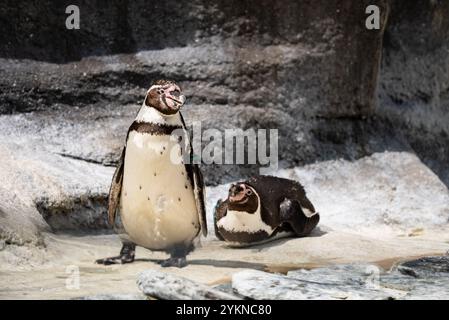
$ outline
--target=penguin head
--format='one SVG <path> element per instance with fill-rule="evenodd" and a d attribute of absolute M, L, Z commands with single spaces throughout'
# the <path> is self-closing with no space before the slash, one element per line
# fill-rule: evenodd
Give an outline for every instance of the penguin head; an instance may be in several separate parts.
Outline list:
<path fill-rule="evenodd" d="M 251 214 L 255 213 L 259 205 L 259 199 L 255 190 L 250 186 L 244 183 L 238 183 L 236 184 L 232 184 L 229 190 L 228 198 L 229 206 L 229 210 L 239 211 L 243 211 Z"/>
<path fill-rule="evenodd" d="M 181 94 L 181 90 L 179 86 L 174 82 L 169 80 L 156 80 L 147 92 L 145 100 L 145 106 L 154 108 L 163 114 L 168 115 L 173 115 L 177 113 L 184 104 L 186 99 L 184 95 Z"/>

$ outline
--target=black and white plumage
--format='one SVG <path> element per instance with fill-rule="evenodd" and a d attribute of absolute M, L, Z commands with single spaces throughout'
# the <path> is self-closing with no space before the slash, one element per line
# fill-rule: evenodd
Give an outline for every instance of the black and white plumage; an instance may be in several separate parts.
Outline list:
<path fill-rule="evenodd" d="M 242 246 L 260 243 L 286 236 L 306 236 L 315 228 L 319 221 L 319 215 L 306 195 L 304 188 L 296 181 L 270 176 L 255 176 L 246 181 L 231 185 L 227 199 L 223 201 L 219 200 L 215 208 L 214 217 L 215 231 L 217 238 L 235 246 Z"/>
<path fill-rule="evenodd" d="M 203 179 L 198 165 L 192 163 L 192 150 L 184 120 L 179 110 L 185 101 L 180 89 L 173 81 L 159 80 L 148 90 L 145 100 L 136 118 L 129 128 L 124 148 L 110 187 L 108 207 L 108 217 L 111 224 L 116 222 L 116 213 L 119 212 L 126 236 L 122 238 L 123 246 L 121 254 L 117 257 L 102 259 L 96 262 L 105 264 L 130 262 L 134 260 L 135 244 L 151 250 L 168 252 L 172 256 L 162 265 L 183 267 L 186 263 L 185 257 L 193 248 L 193 242 L 202 229 L 203 235 L 207 234 L 206 216 Z M 186 154 L 190 161 L 184 161 Z M 184 139 L 180 139 L 180 132 Z"/>

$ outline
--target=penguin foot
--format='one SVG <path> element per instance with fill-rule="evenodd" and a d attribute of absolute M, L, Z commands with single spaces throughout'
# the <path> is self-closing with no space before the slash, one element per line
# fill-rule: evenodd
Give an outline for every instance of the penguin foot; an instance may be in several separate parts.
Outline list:
<path fill-rule="evenodd" d="M 163 267 L 173 267 L 182 268 L 186 266 L 187 266 L 187 262 L 186 257 L 172 257 L 170 258 L 165 260 L 159 263 Z"/>
<path fill-rule="evenodd" d="M 114 257 L 110 257 L 96 260 L 95 263 L 104 265 L 121 264 L 131 263 L 134 262 L 135 258 L 135 245 L 126 243 L 127 244 L 123 244 L 122 248 L 119 255 Z"/>

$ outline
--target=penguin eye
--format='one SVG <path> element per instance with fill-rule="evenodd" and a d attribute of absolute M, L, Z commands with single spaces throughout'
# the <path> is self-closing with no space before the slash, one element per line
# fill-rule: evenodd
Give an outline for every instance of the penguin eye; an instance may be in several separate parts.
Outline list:
<path fill-rule="evenodd" d="M 246 191 L 246 195 L 249 196 L 253 195 L 252 194 L 252 192 L 250 189 Z"/>

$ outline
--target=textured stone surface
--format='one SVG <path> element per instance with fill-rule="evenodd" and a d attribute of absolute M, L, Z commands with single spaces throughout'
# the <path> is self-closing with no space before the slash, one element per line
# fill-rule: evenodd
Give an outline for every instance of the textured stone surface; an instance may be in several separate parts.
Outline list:
<path fill-rule="evenodd" d="M 167 1 L 162 4 L 151 4 L 141 1 L 128 2 L 111 1 L 106 8 L 98 1 L 79 1 L 82 21 L 80 30 L 66 30 L 64 23 L 66 1 L 29 2 L 25 5 L 5 0 L 0 6 L 2 34 L 0 39 L 4 45 L 0 50 L 0 113 L 14 113 L 26 111 L 50 111 L 27 117 L 32 126 L 41 127 L 58 120 L 60 128 L 42 132 L 63 146 L 70 145 L 73 134 L 82 139 L 76 149 L 68 146 L 66 152 L 71 156 L 105 164 L 115 163 L 127 126 L 140 102 L 150 82 L 159 77 L 174 78 L 182 84 L 189 98 L 189 105 L 185 112 L 189 121 L 202 120 L 204 128 L 278 128 L 280 136 L 280 163 L 283 168 L 339 157 L 354 159 L 386 150 L 417 150 L 421 158 L 447 182 L 447 154 L 444 130 L 447 54 L 446 18 L 449 14 L 448 5 L 438 1 L 422 1 L 412 4 L 406 1 L 324 1 L 314 2 L 285 0 L 274 5 L 265 1 L 195 1 L 187 3 Z M 204 169 L 208 183 L 215 184 L 256 173 L 256 166 L 211 166 Z M 365 6 L 374 3 L 381 8 L 383 28 L 378 31 L 365 29 Z M 84 138 L 86 128 L 72 123 L 97 120 L 96 115 L 110 120 L 111 129 L 88 131 L 91 138 L 97 135 L 100 139 Z M 379 87 L 380 104 L 376 104 L 375 91 L 382 49 L 384 54 Z M 429 103 L 422 106 L 414 102 L 419 95 L 418 88 L 425 90 Z M 13 118 L 4 120 L 21 129 L 22 122 Z M 403 131 L 405 123 L 416 123 L 415 129 Z M 68 110 L 79 117 L 65 121 Z M 110 140 L 96 148 L 91 143 Z M 424 133 L 418 128 L 421 122 L 427 128 Z M 387 36 L 383 42 L 384 27 Z M 413 23 L 417 18 L 422 24 Z M 410 67 L 414 62 L 419 68 Z"/>
<path fill-rule="evenodd" d="M 73 298 L 73 300 L 147 300 L 146 296 L 142 294 L 122 294 L 118 293 L 120 294 L 103 294 L 88 296 L 79 297 L 77 298 Z"/>
<path fill-rule="evenodd" d="M 0 113 L 51 110 L 28 117 L 33 126 L 41 127 L 58 120 L 64 129 L 43 132 L 63 145 L 70 145 L 72 135 L 76 134 L 81 140 L 77 148 L 67 148 L 68 155 L 105 164 L 116 163 L 127 126 L 140 102 L 150 82 L 159 77 L 172 77 L 182 84 L 190 100 L 185 112 L 189 122 L 202 119 L 204 128 L 278 128 L 280 138 L 280 163 L 283 168 L 339 157 L 354 159 L 385 150 L 416 150 L 421 158 L 448 184 L 446 115 L 447 23 L 449 12 L 448 4 L 438 1 L 420 1 L 412 4 L 405 0 L 385 1 L 282 1 L 275 4 L 257 1 L 197 1 L 182 4 L 172 1 L 152 5 L 139 0 L 133 2 L 111 1 L 106 9 L 101 2 L 79 2 L 82 20 L 81 30 L 66 30 L 64 22 L 66 1 L 29 2 L 25 5 L 12 1 L 3 1 L 0 7 L 2 33 L 0 39 L 4 45 L 0 49 Z M 256 173 L 256 166 L 210 166 L 204 169 L 208 183 L 215 184 Z M 101 141 L 110 140 L 96 149 L 90 144 L 96 140 L 84 139 L 85 131 L 72 123 L 95 117 L 98 108 L 101 119 L 109 119 L 114 125 L 103 132 L 89 132 L 89 136 L 100 135 Z M 364 28 L 366 4 L 378 4 L 381 9 L 386 34 L 384 42 L 383 30 L 369 31 Z M 375 93 L 381 50 L 384 58 L 380 69 L 379 104 Z M 23 123 L 12 118 L 4 120 L 20 128 Z M 68 110 L 79 119 L 64 120 Z"/>
<path fill-rule="evenodd" d="M 291 166 L 339 156 L 357 158 L 386 148 L 385 139 L 403 148 L 389 128 L 363 119 L 374 111 L 376 79 L 379 67 L 383 30 L 367 32 L 364 27 L 366 5 L 373 1 L 282 1 L 274 5 L 268 1 L 197 1 L 187 3 L 169 2 L 151 4 L 141 1 L 129 2 L 111 1 L 105 9 L 100 2 L 79 1 L 82 22 L 80 31 L 66 30 L 63 22 L 65 5 L 70 2 L 51 1 L 23 5 L 8 0 L 0 5 L 0 23 L 4 32 L 0 39 L 5 44 L 0 50 L 0 113 L 11 113 L 47 110 L 57 114 L 36 116 L 35 126 L 60 117 L 61 126 L 69 126 L 73 121 L 63 121 L 68 109 L 80 114 L 79 119 L 86 118 L 101 105 L 108 111 L 102 114 L 113 120 L 118 108 L 132 104 L 139 105 L 151 81 L 157 78 L 173 78 L 180 82 L 188 97 L 188 105 L 185 112 L 189 121 L 203 120 L 203 128 L 274 128 L 279 130 L 280 143 L 279 147 L 281 166 Z M 116 131 L 108 130 L 100 135 L 110 134 L 111 142 L 92 153 L 87 140 L 82 139 L 78 150 L 69 150 L 71 155 L 95 162 L 115 162 L 119 154 L 118 148 L 126 131 L 124 122 Z M 257 166 L 213 166 L 205 169 L 208 183 L 215 184 L 241 176 L 257 173 Z M 70 145 L 70 137 L 61 129 L 59 141 Z M 376 2 L 382 9 L 382 21 L 386 16 L 386 0 Z M 131 121 L 132 115 L 127 113 L 127 121 Z M 119 140 L 116 132 L 123 133 Z M 84 130 L 77 133 L 82 138 Z"/>
<path fill-rule="evenodd" d="M 145 294 L 151 297 L 168 300 L 238 300 L 239 298 L 233 295 L 187 279 L 167 273 L 154 270 L 148 270 L 143 272 L 139 275 L 137 283 L 141 291 Z"/>
<path fill-rule="evenodd" d="M 408 261 L 400 264 L 397 268 L 401 273 L 413 276 L 417 278 L 430 278 L 436 275 L 440 276 L 444 276 L 449 274 L 449 255 L 444 256 L 426 257 L 415 260 Z"/>
<path fill-rule="evenodd" d="M 60 155 L 43 152 L 37 148 L 37 150 L 27 148 L 27 146 L 18 144 L 1 144 L 0 149 L 1 158 L 0 165 L 0 178 L 2 182 L 0 186 L 0 238 L 8 243 L 17 244 L 33 243 L 42 245 L 41 232 L 60 229 L 85 229 L 106 227 L 107 223 L 106 212 L 106 193 L 109 186 L 113 168 L 67 158 Z"/>
<path fill-rule="evenodd" d="M 187 3 L 166 0 L 163 4 L 140 1 L 129 2 L 111 1 L 106 8 L 98 1 L 81 1 L 77 3 L 81 13 L 81 29 L 73 32 L 65 30 L 64 11 L 69 1 L 48 1 L 24 5 L 11 1 L 3 2 L 0 8 L 0 15 L 9 19 L 2 20 L 2 43 L 1 56 L 9 58 L 24 58 L 54 62 L 76 61 L 88 56 L 155 50 L 155 54 L 148 55 L 151 61 L 144 73 L 133 77 L 133 67 L 126 70 L 131 77 L 115 78 L 116 85 L 131 78 L 130 84 L 147 86 L 144 79 L 160 74 L 195 83 L 200 89 L 195 91 L 200 100 L 203 91 L 207 99 L 214 96 L 213 92 L 232 92 L 231 97 L 223 96 L 222 100 L 234 104 L 245 101 L 260 107 L 266 107 L 270 103 L 281 105 L 283 109 L 309 107 L 303 112 L 332 116 L 359 116 L 373 110 L 373 96 L 380 57 L 383 30 L 367 32 L 364 26 L 366 16 L 365 8 L 374 1 L 325 1 L 313 2 L 281 1 L 274 5 L 269 1 L 225 1 L 221 0 L 207 1 L 197 0 Z M 20 92 L 21 83 L 10 90 L 12 94 L 4 93 L 2 101 L 9 101 L 10 111 L 19 108 L 12 103 L 15 89 Z M 386 20 L 387 0 L 378 0 L 373 2 L 382 8 L 382 21 Z M 41 89 L 44 96 L 47 88 L 38 86 L 28 96 L 39 95 Z M 111 67 L 121 66 L 113 59 L 108 61 Z M 161 53 L 165 58 L 157 59 Z M 94 94 L 91 98 L 102 97 Z"/>
<path fill-rule="evenodd" d="M 342 266 L 315 269 L 311 271 L 304 271 L 298 272 L 298 279 L 294 273 L 285 276 L 273 274 L 252 270 L 244 271 L 233 275 L 232 282 L 232 286 L 235 291 L 241 295 L 255 299 L 294 300 L 320 300 L 339 299 L 343 300 L 362 299 L 378 299 L 400 298 L 401 292 L 388 293 L 369 286 L 365 282 L 369 275 L 368 269 L 378 270 L 376 266 L 368 265 L 355 266 L 349 265 Z"/>
<path fill-rule="evenodd" d="M 362 299 L 366 300 L 389 299 L 431 299 L 444 300 L 448 299 L 449 278 L 447 277 L 448 257 L 431 257 L 403 263 L 398 266 L 400 271 L 394 270 L 387 273 L 376 265 L 362 264 L 337 265 L 309 270 L 302 269 L 288 272 L 286 276 L 252 270 L 244 271 L 234 274 L 232 278 L 232 288 L 240 295 L 255 299 L 337 299 L 345 300 Z M 436 269 L 440 272 L 433 273 L 429 272 L 421 273 L 419 278 L 406 274 L 400 269 L 405 266 L 411 270 L 419 272 L 424 268 L 430 270 Z"/>
<path fill-rule="evenodd" d="M 406 136 L 411 146 L 431 169 L 438 173 L 444 182 L 449 186 L 449 172 L 447 164 L 449 160 L 449 151 L 447 147 L 449 143 L 449 63 L 449 3 L 445 1 L 420 1 L 394 0 L 391 5 L 388 26 L 385 32 L 382 63 L 378 94 L 379 100 L 377 113 L 386 121 L 391 123 Z"/>

